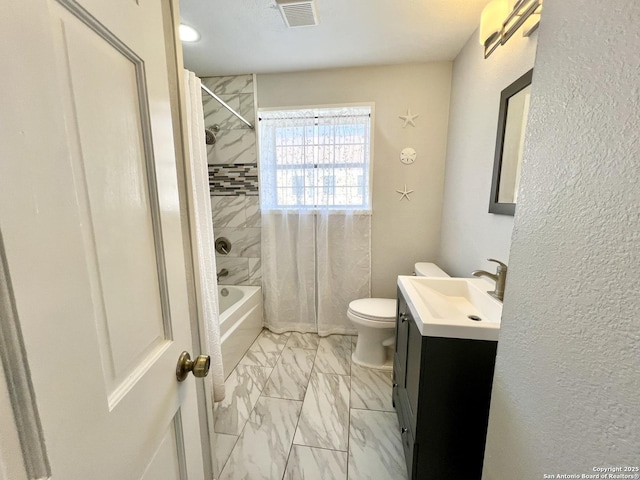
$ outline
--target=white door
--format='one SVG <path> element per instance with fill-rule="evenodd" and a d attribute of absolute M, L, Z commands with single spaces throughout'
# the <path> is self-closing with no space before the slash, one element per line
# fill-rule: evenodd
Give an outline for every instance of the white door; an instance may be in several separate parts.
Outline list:
<path fill-rule="evenodd" d="M 1 81 L 0 170 L 0 225 L 17 314 L 22 333 L 49 465 L 53 480 L 203 479 L 202 452 L 195 393 L 194 377 L 178 384 L 174 370 L 181 351 L 191 351 L 190 321 L 173 136 L 162 4 L 155 0 L 5 0 L 0 25 Z"/>

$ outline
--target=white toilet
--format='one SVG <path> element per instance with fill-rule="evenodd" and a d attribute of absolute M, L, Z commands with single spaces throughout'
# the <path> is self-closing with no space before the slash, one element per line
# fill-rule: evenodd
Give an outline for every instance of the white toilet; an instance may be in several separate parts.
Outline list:
<path fill-rule="evenodd" d="M 356 348 L 352 355 L 352 360 L 355 364 L 365 367 L 386 370 L 392 370 L 392 364 L 397 303 L 396 299 L 367 298 L 351 301 L 346 315 L 352 321 L 358 333 Z M 416 263 L 414 267 L 416 275 L 434 277 L 449 277 L 446 273 L 433 263 Z"/>

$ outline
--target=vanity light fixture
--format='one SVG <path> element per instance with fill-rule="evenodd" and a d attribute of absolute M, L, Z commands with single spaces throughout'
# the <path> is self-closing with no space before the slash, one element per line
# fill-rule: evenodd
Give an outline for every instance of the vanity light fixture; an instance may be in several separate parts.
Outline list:
<path fill-rule="evenodd" d="M 500 45 L 504 45 L 519 28 L 526 24 L 523 36 L 528 37 L 536 30 L 539 24 L 543 0 L 517 0 L 510 13 L 507 0 L 493 0 L 486 6 L 481 15 L 480 34 L 479 42 L 484 46 L 484 59 L 488 58 Z"/>
<path fill-rule="evenodd" d="M 508 15 L 508 7 L 507 0 L 492 0 L 483 10 L 481 14 L 481 20 L 479 30 L 479 38 L 480 44 L 484 46 L 488 43 L 491 43 L 498 35 L 499 37 L 503 19 Z"/>
<path fill-rule="evenodd" d="M 180 40 L 183 42 L 197 42 L 200 38 L 200 34 L 192 27 L 184 24 L 180 24 L 179 29 Z"/>

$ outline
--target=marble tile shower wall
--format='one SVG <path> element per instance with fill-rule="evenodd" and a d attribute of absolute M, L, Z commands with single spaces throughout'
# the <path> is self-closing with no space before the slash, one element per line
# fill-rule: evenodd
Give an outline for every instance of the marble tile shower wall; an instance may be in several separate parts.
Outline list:
<path fill-rule="evenodd" d="M 256 132 L 247 127 L 209 95 L 203 92 L 203 103 L 206 127 L 212 127 L 216 124 L 220 127 L 215 145 L 207 145 L 209 177 L 215 239 L 225 237 L 231 242 L 232 248 L 228 255 L 216 254 L 217 270 L 227 269 L 230 275 L 221 277 L 219 283 L 223 285 L 260 285 L 262 276 L 261 271 L 261 226 L 258 190 Z M 202 78 L 202 82 L 230 106 L 250 122 L 254 123 L 255 113 L 255 103 L 253 76 L 249 75 Z"/>

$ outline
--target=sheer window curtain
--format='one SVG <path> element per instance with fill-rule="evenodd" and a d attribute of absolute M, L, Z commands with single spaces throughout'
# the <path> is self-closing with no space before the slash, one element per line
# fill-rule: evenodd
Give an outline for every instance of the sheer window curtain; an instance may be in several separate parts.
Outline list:
<path fill-rule="evenodd" d="M 263 284 L 266 326 L 274 332 L 294 331 L 315 332 L 322 336 L 333 334 L 356 334 L 355 330 L 346 315 L 349 301 L 370 296 L 371 271 L 370 262 L 371 214 L 369 200 L 369 166 L 370 108 L 337 108 L 264 112 L 260 113 L 260 152 Z"/>

